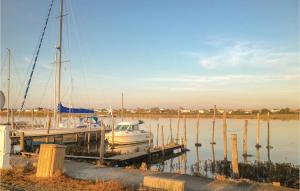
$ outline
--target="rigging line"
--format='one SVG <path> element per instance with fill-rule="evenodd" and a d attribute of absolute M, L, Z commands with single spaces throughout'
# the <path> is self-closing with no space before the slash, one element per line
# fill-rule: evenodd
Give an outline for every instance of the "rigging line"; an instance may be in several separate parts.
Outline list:
<path fill-rule="evenodd" d="M 1 63 L 1 71 L 0 69 L 1 73 L 2 75 L 2 71 L 3 73 L 6 66 L 7 57 L 8 57 L 6 53 L 5 55 L 7 56 L 3 57 L 3 61 Z"/>
<path fill-rule="evenodd" d="M 42 35 L 40 39 L 39 45 L 38 47 L 34 61 L 34 63 L 31 71 L 29 80 L 28 81 L 24 96 L 23 98 L 24 98 L 21 106 L 21 110 L 23 109 L 27 96 L 30 84 L 31 84 L 31 82 L 33 74 L 36 64 L 39 54 L 39 53 L 43 40 L 46 29 L 49 19 L 53 4 L 53 0 L 51 0 L 51 2 L 48 14 L 46 20 L 43 30 Z"/>
<path fill-rule="evenodd" d="M 79 47 L 78 45 L 79 52 L 78 56 L 80 57 L 80 65 L 83 65 L 82 75 L 83 79 L 83 83 L 82 84 L 86 89 L 86 91 L 84 91 L 84 94 L 87 99 L 88 105 L 88 107 L 91 107 L 90 96 L 89 92 L 90 88 L 89 89 L 87 85 L 86 74 L 86 62 L 83 61 L 82 51 L 81 47 L 86 45 L 82 42 L 80 37 L 82 36 L 79 29 L 81 29 L 81 27 L 79 27 L 79 24 L 78 19 L 75 14 L 75 10 L 74 12 L 73 7 L 71 0 L 70 2 L 70 9 L 73 14 L 72 15 L 72 20 L 74 24 L 75 28 L 74 33 L 76 35 L 77 41 L 80 45 Z"/>
<path fill-rule="evenodd" d="M 42 102 L 44 98 L 50 84 L 50 81 L 53 76 L 52 74 L 53 74 L 54 67 L 52 67 L 50 72 L 49 75 L 48 80 L 45 87 L 43 92 L 42 95 L 42 96 L 38 105 L 41 107 Z"/>
<path fill-rule="evenodd" d="M 18 88 L 19 90 L 17 94 L 16 95 L 18 96 L 16 96 L 14 105 L 16 106 L 18 105 L 18 101 L 19 101 L 22 88 L 23 84 L 23 80 L 22 82 L 20 72 L 18 66 L 14 63 L 16 62 L 11 62 L 12 64 L 13 69 L 12 69 L 17 77 L 16 76 L 17 80 L 16 80 L 18 84 L 20 87 Z"/>
<path fill-rule="evenodd" d="M 30 62 L 28 62 L 27 70 L 26 71 L 26 76 L 25 74 L 23 82 L 20 88 L 20 92 L 18 94 L 18 99 L 19 101 L 19 97 L 20 95 L 22 90 L 26 83 L 26 78 L 29 74 L 30 70 L 30 64 L 33 63 L 35 57 L 35 53 L 38 49 L 39 45 L 39 41 L 37 41 L 34 49 L 33 50 L 34 53 L 31 58 Z M 41 31 L 40 35 L 39 33 L 39 38 L 37 39 L 40 39 L 42 37 L 43 31 Z"/>
<path fill-rule="evenodd" d="M 5 85 L 6 78 L 4 74 L 5 68 L 6 70 L 6 66 L 7 56 L 8 58 L 7 54 L 4 55 L 7 55 L 3 58 L 3 62 L 1 64 L 1 71 L 0 72 L 1 76 L 0 80 L 1 84 L 0 83 L 1 86 L 0 87 L 2 88 L 2 82 L 3 84 L 3 89 L 4 87 L 6 84 Z"/>

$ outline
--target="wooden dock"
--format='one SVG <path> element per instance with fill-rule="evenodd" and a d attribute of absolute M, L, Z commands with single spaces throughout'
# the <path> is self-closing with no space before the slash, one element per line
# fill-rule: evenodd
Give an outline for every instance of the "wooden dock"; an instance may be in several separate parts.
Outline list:
<path fill-rule="evenodd" d="M 163 155 L 167 155 L 171 153 L 174 153 L 175 150 L 179 150 L 180 148 L 180 152 L 184 151 L 184 145 L 172 144 L 168 144 L 170 145 L 165 145 L 164 148 L 160 147 L 154 148 L 150 148 L 149 150 L 145 150 L 127 154 L 116 155 L 111 157 L 108 157 L 104 158 L 105 161 L 109 163 L 118 164 L 124 164 L 133 162 L 138 161 L 143 159 L 152 158 L 153 156 L 157 156 L 161 157 Z"/>
<path fill-rule="evenodd" d="M 20 151 L 27 151 L 34 152 L 38 145 L 45 143 L 64 144 L 68 144 L 79 143 L 83 142 L 88 144 L 92 142 L 96 142 L 100 141 L 101 128 L 61 128 L 59 129 L 50 129 L 50 132 L 46 129 L 34 129 L 16 130 L 11 132 L 10 138 L 13 145 L 20 145 Z"/>
<path fill-rule="evenodd" d="M 109 157 L 104 157 L 104 161 L 108 164 L 117 164 L 121 166 L 124 165 L 135 162 L 137 162 L 144 159 L 151 159 L 155 157 L 161 158 L 163 153 L 162 147 L 159 147 L 155 148 L 151 148 L 150 150 L 146 151 L 142 151 L 126 154 L 121 154 Z M 174 154 L 181 153 L 187 151 L 187 149 L 184 149 L 184 145 L 170 144 L 169 145 L 165 145 L 164 150 L 164 154 L 166 157 L 165 159 L 169 158 L 170 154 Z M 73 159 L 94 160 L 100 160 L 100 157 L 92 156 L 87 156 L 69 155 L 65 155 L 66 160 L 67 159 Z M 36 153 L 22 152 L 22 155 L 27 156 L 39 156 Z M 173 152 L 177 150 L 180 150 L 176 153 Z"/>

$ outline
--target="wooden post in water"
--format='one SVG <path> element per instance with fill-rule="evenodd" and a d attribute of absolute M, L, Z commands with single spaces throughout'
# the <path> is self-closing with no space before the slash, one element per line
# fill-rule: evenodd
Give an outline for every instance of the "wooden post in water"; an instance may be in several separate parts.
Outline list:
<path fill-rule="evenodd" d="M 88 144 L 90 144 L 91 138 L 91 133 L 89 131 L 87 135 L 88 136 L 87 140 Z"/>
<path fill-rule="evenodd" d="M 179 132 L 180 118 L 180 111 L 178 108 L 178 119 L 177 123 L 176 136 L 176 144 L 180 143 L 179 142 Z"/>
<path fill-rule="evenodd" d="M 239 176 L 238 162 L 238 158 L 237 141 L 237 134 L 231 134 L 231 142 L 232 158 L 232 162 L 231 160 L 232 166 L 232 170 L 234 178 L 238 178 Z"/>
<path fill-rule="evenodd" d="M 211 143 L 212 149 L 212 173 L 216 172 L 215 171 L 215 153 L 214 146 L 216 145 L 212 144 Z"/>
<path fill-rule="evenodd" d="M 19 133 L 20 139 L 19 138 L 20 144 L 20 152 L 26 151 L 25 150 L 25 141 L 24 132 L 21 132 Z"/>
<path fill-rule="evenodd" d="M 186 150 L 187 146 L 187 141 L 186 128 L 186 118 L 184 115 L 184 147 Z"/>
<path fill-rule="evenodd" d="M 248 124 L 248 120 L 245 120 L 244 130 L 243 143 L 243 156 L 246 157 L 247 157 L 248 153 L 247 152 L 247 132 Z"/>
<path fill-rule="evenodd" d="M 164 156 L 164 135 L 163 126 L 161 126 L 161 141 L 162 153 Z"/>
<path fill-rule="evenodd" d="M 97 143 L 98 141 L 98 132 L 96 130 L 95 135 L 95 142 Z M 96 144 L 96 145 L 97 145 L 97 144 Z"/>
<path fill-rule="evenodd" d="M 196 140 L 195 146 L 197 147 L 201 146 L 201 143 L 199 143 L 199 132 L 200 118 L 200 113 L 198 114 L 197 125 Z"/>
<path fill-rule="evenodd" d="M 262 146 L 259 144 L 260 132 L 260 115 L 261 114 L 257 113 L 257 120 L 256 135 L 256 146 L 255 144 L 256 148 L 260 148 Z"/>
<path fill-rule="evenodd" d="M 213 124 L 212 139 L 211 144 L 216 144 L 215 139 L 214 135 L 215 137 L 215 125 L 216 111 L 216 105 L 214 105 L 213 120 Z"/>
<path fill-rule="evenodd" d="M 200 170 L 200 160 L 199 153 L 199 149 L 200 148 L 196 147 L 196 171 L 199 176 Z"/>
<path fill-rule="evenodd" d="M 114 141 L 115 131 L 114 124 L 114 120 L 113 111 L 112 114 L 112 146 L 110 147 L 114 148 Z M 101 138 L 102 138 L 102 137 L 101 136 Z"/>
<path fill-rule="evenodd" d="M 75 136 L 77 137 L 75 137 L 76 141 L 77 144 L 79 140 L 79 136 L 77 132 Z"/>
<path fill-rule="evenodd" d="M 268 111 L 267 118 L 267 132 L 268 130 L 267 135 L 267 148 L 269 149 L 273 148 L 270 144 L 270 115 Z"/>
<path fill-rule="evenodd" d="M 99 160 L 100 165 L 103 165 L 104 163 L 105 145 L 105 141 L 104 143 L 105 135 L 105 127 L 106 126 L 102 125 L 101 129 L 101 133 L 100 148 L 100 162 Z"/>
<path fill-rule="evenodd" d="M 32 128 L 34 128 L 34 109 L 32 109 Z"/>
<path fill-rule="evenodd" d="M 227 161 L 227 126 L 226 115 L 226 111 L 224 111 L 223 116 L 223 153 L 224 161 Z"/>
<path fill-rule="evenodd" d="M 170 131 L 170 142 L 172 145 L 173 141 L 172 128 L 172 121 L 170 117 L 170 127 L 169 125 Z"/>
<path fill-rule="evenodd" d="M 12 108 L 11 110 L 11 128 L 13 131 L 14 127 L 14 112 Z"/>
<path fill-rule="evenodd" d="M 260 152 L 258 147 L 256 147 L 256 161 L 259 162 L 260 162 Z"/>
<path fill-rule="evenodd" d="M 157 124 L 157 128 L 156 141 L 156 147 L 158 147 L 158 143 L 159 131 L 159 124 Z"/>
<path fill-rule="evenodd" d="M 151 128 L 151 123 L 149 126 L 149 148 L 151 148 L 152 135 Z"/>
<path fill-rule="evenodd" d="M 47 119 L 47 130 L 46 143 L 50 142 L 49 141 L 49 135 L 51 124 L 51 120 L 50 113 L 48 110 Z"/>

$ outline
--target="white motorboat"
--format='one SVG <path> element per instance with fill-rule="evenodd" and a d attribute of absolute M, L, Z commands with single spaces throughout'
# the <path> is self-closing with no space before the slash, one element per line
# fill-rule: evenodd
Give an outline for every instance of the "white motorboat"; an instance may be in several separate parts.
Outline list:
<path fill-rule="evenodd" d="M 142 130 L 139 129 L 140 122 L 138 121 L 134 121 L 132 122 L 122 122 L 118 123 L 115 129 L 114 128 L 114 132 L 112 131 L 106 134 L 105 136 L 109 144 L 119 145 L 132 144 L 140 143 L 149 142 L 149 136 L 150 136 L 149 132 Z M 153 138 L 153 134 L 151 134 L 151 139 Z M 113 132 L 114 134 L 114 142 L 113 139 Z"/>

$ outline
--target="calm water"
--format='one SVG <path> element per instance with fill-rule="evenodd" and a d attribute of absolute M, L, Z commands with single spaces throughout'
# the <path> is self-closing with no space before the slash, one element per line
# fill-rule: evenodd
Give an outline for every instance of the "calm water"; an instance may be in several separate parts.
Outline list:
<path fill-rule="evenodd" d="M 196 129 L 197 119 L 186 119 L 187 129 L 187 146 L 190 151 L 183 155 L 163 162 L 163 163 L 152 165 L 151 168 L 170 172 L 170 171 L 193 174 L 198 160 L 200 164 L 202 171 L 205 170 L 205 164 L 209 164 L 213 161 L 223 160 L 223 134 L 222 119 L 216 119 L 215 132 L 215 145 L 210 145 L 212 134 L 212 119 L 200 119 L 199 142 L 203 145 L 197 149 L 194 145 L 196 141 Z M 291 163 L 295 165 L 299 165 L 299 120 L 289 120 L 285 121 L 277 120 L 270 120 L 270 145 L 273 146 L 269 154 L 271 162 Z M 255 148 L 255 133 L 257 120 L 253 119 L 248 119 L 248 154 L 252 155 L 251 157 L 247 157 L 247 162 L 262 161 L 268 161 L 268 149 L 266 149 L 267 141 L 267 122 L 262 120 L 260 126 L 260 144 L 263 146 L 258 150 Z M 227 119 L 227 155 L 229 162 L 231 159 L 231 147 L 230 136 L 233 132 L 237 134 L 238 142 L 238 153 L 239 161 L 242 162 L 245 160 L 242 155 L 243 153 L 243 134 L 245 119 Z M 139 128 L 149 131 L 149 127 L 151 126 L 153 137 L 153 142 L 155 146 L 157 137 L 156 130 L 157 124 L 164 127 L 165 144 L 170 141 L 170 119 L 164 118 L 157 119 L 145 118 L 141 118 L 145 122 Z M 117 147 L 123 153 L 134 152 L 142 149 L 148 144 L 143 144 L 141 145 Z M 177 118 L 171 119 L 172 127 L 172 132 L 174 139 L 176 135 Z M 179 137 L 183 136 L 183 118 L 180 122 Z M 36 123 L 45 124 L 45 119 L 36 118 Z M 107 124 L 111 124 L 111 118 L 103 118 L 104 122 Z M 161 135 L 159 135 L 158 145 L 161 145 Z M 120 118 L 116 118 L 116 123 L 120 122 Z M 29 120 L 32 118 L 24 118 L 21 120 Z M 133 120 L 132 118 L 124 120 Z"/>
<path fill-rule="evenodd" d="M 203 145 L 197 149 L 194 145 L 196 141 L 196 129 L 197 119 L 186 119 L 187 129 L 187 144 L 190 151 L 181 156 L 164 162 L 164 164 L 158 164 L 151 167 L 166 171 L 178 171 L 179 169 L 183 173 L 192 173 L 198 158 L 201 167 L 205 162 L 209 163 L 213 160 L 223 160 L 223 123 L 222 119 L 216 119 L 215 132 L 215 140 L 216 144 L 213 146 L 210 144 L 212 135 L 212 119 L 200 119 L 199 142 Z M 293 120 L 285 121 L 277 120 L 272 120 L 270 123 L 270 144 L 274 148 L 269 150 L 270 154 L 270 159 L 272 162 L 291 163 L 295 165 L 299 165 L 299 120 Z M 260 143 L 261 147 L 258 151 L 255 146 L 256 142 L 255 137 L 256 125 L 257 121 L 251 118 L 248 122 L 248 148 L 248 154 L 252 155 L 251 157 L 247 157 L 247 162 L 262 161 L 268 161 L 267 136 L 267 122 L 262 120 L 260 124 Z M 230 136 L 233 132 L 237 134 L 238 142 L 238 155 L 240 163 L 244 161 L 243 152 L 243 135 L 245 119 L 227 119 L 227 154 L 228 160 L 231 160 L 231 147 Z M 141 129 L 149 130 L 150 125 L 154 136 L 153 143 L 156 144 L 156 130 L 157 124 L 164 126 L 165 144 L 170 138 L 170 119 L 163 118 L 157 119 L 141 118 L 145 123 L 141 125 Z M 177 119 L 171 119 L 173 137 L 177 136 L 176 135 Z M 180 122 L 179 136 L 183 136 L 183 118 Z M 104 119 L 105 123 L 110 123 L 110 119 Z M 160 138 L 161 134 L 159 137 L 158 144 L 161 145 Z M 116 122 L 121 121 L 117 117 Z M 125 119 L 129 121 L 133 119 Z M 132 150 L 134 148 L 128 147 Z M 122 148 L 123 151 L 127 149 Z"/>

